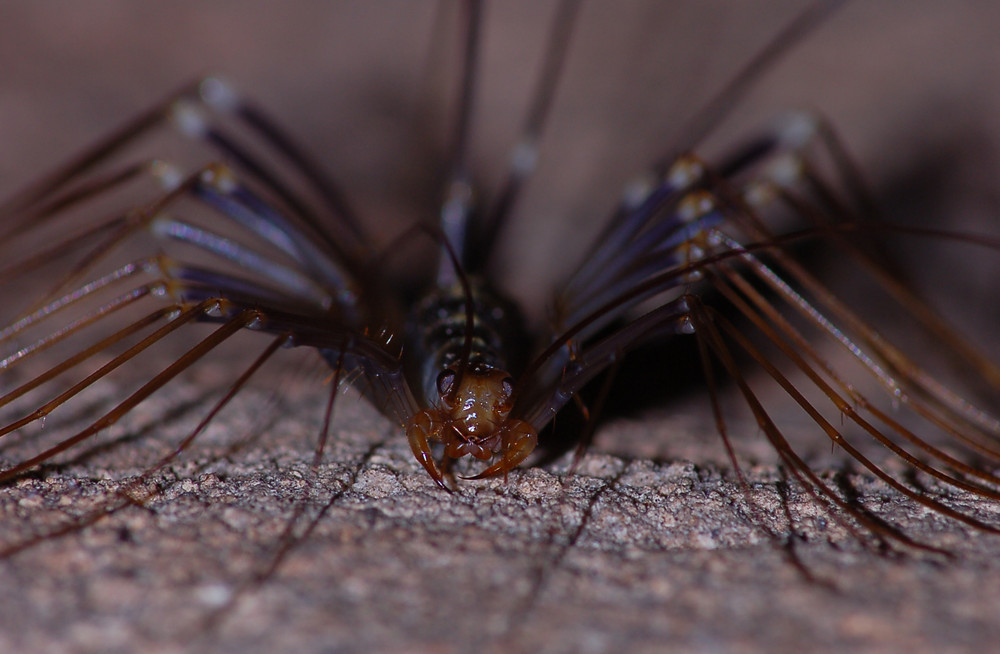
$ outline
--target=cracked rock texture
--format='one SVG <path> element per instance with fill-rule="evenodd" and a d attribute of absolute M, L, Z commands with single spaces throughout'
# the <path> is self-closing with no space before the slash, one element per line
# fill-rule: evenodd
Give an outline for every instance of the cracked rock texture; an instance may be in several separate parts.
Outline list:
<path fill-rule="evenodd" d="M 745 495 L 717 440 L 706 397 L 696 392 L 624 411 L 601 428 L 595 448 L 572 473 L 564 460 L 442 493 L 415 464 L 399 431 L 350 394 L 338 399 L 334 435 L 318 469 L 309 466 L 327 392 L 316 361 L 305 375 L 273 370 L 255 381 L 185 455 L 138 486 L 130 482 L 197 424 L 242 353 L 235 351 L 168 389 L 82 452 L 1 488 L 0 650 L 68 652 L 276 651 L 325 652 L 885 651 L 944 652 L 988 648 L 1000 638 L 1000 540 L 922 509 L 834 456 L 812 422 L 790 413 L 782 424 L 828 483 L 857 495 L 859 504 L 946 555 L 898 547 L 885 552 L 826 513 L 797 484 L 787 482 L 731 389 L 722 392 L 751 493 Z M 0 183 L 5 194 L 186 80 L 218 69 L 267 107 L 338 176 L 364 211 L 391 226 L 414 221 L 413 206 L 433 207 L 427 170 L 440 161 L 441 80 L 426 71 L 434 13 L 425 3 L 174 3 L 150 6 L 111 1 L 73 5 L 40 2 L 0 7 Z M 990 219 L 997 168 L 996 9 L 929 2 L 902 10 L 892 2 L 849 5 L 759 84 L 718 138 L 750 130 L 785 107 L 816 107 L 831 117 L 895 219 L 918 215 L 967 229 Z M 702 104 L 714 86 L 797 9 L 797 2 L 751 7 L 627 3 L 587 6 L 563 101 L 553 118 L 553 146 L 509 236 L 510 286 L 536 302 L 564 262 L 550 253 L 586 238 L 627 179 L 663 151 L 681 121 L 663 115 Z M 523 67 L 535 61 L 549 7 L 532 2 L 491 8 L 484 90 L 474 158 L 487 177 L 498 175 L 530 80 Z M 968 314 L 970 329 L 996 323 L 983 299 L 995 274 L 970 275 L 964 261 L 945 267 L 920 265 L 915 276 L 930 275 L 947 311 Z M 948 502 L 995 525 L 1000 505 L 948 490 Z M 111 513 L 82 529 L 64 530 L 96 511 Z M 24 454 L 16 442 L 0 453 L 6 463 Z M 108 394 L 127 392 L 127 382 L 112 380 Z M 421 105 L 433 119 L 413 121 Z M 53 420 L 51 434 L 73 427 Z"/>

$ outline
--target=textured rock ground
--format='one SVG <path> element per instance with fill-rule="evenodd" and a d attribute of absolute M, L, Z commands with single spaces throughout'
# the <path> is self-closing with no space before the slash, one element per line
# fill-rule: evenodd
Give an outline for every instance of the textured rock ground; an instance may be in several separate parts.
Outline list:
<path fill-rule="evenodd" d="M 503 481 L 468 483 L 452 496 L 438 491 L 416 467 L 394 429 L 360 405 L 344 405 L 335 445 L 315 484 L 304 458 L 316 421 L 281 420 L 260 443 L 223 457 L 207 456 L 170 467 L 162 492 L 143 508 L 130 507 L 78 533 L 43 542 L 5 560 L 0 576 L 7 593 L 0 621 L 4 648 L 56 651 L 176 651 L 196 646 L 226 651 L 582 651 L 661 651 L 665 646 L 682 651 L 844 650 L 960 651 L 997 638 L 997 537 L 961 529 L 902 500 L 865 476 L 847 476 L 864 504 L 925 543 L 946 548 L 954 558 L 908 550 L 885 553 L 864 545 L 818 509 L 811 497 L 781 481 L 770 465 L 750 469 L 754 506 L 748 507 L 736 482 L 713 466 L 591 454 L 575 475 L 559 468 L 524 470 Z M 41 479 L 26 479 L 5 492 L 2 506 L 7 544 L 57 527 L 107 495 L 130 470 L 114 453 L 111 461 L 82 463 Z M 299 511 L 293 546 L 275 573 L 258 582 L 283 544 L 282 532 Z M 996 519 L 996 504 L 953 497 L 983 519 Z M 664 438 L 670 424 L 651 420 L 638 426 L 647 438 Z M 284 409 L 308 411 L 323 399 L 316 391 Z M 785 513 L 794 517 L 793 537 Z M 614 438 L 614 425 L 601 436 Z"/>
<path fill-rule="evenodd" d="M 597 449 L 573 475 L 560 466 L 527 469 L 502 480 L 467 483 L 451 496 L 438 491 L 417 468 L 395 429 L 350 396 L 339 401 L 336 435 L 314 481 L 308 462 L 321 417 L 324 386 L 301 380 L 276 397 L 267 386 L 247 391 L 192 452 L 157 476 L 159 492 L 143 507 L 127 507 L 83 530 L 34 544 L 0 562 L 0 649 L 31 651 L 176 651 L 207 646 L 219 651 L 678 651 L 964 651 L 997 642 L 1000 538 L 960 527 L 914 506 L 849 466 L 826 463 L 809 421 L 788 422 L 828 477 L 855 489 L 863 504 L 951 557 L 909 550 L 886 553 L 850 535 L 795 485 L 785 483 L 752 426 L 733 421 L 754 492 L 748 506 L 719 447 L 702 397 L 618 419 L 603 428 Z M 366 16 L 366 4 L 269 8 L 244 4 L 142 6 L 113 2 L 76 6 L 37 4 L 0 9 L 0 134 L 2 186 L 7 190 L 176 85 L 212 69 L 228 73 L 292 126 L 373 210 L 394 216 L 416 195 L 421 173 L 393 163 L 428 148 L 399 125 L 417 91 L 432 15 L 420 5 L 395 5 Z M 788 106 L 817 106 L 833 117 L 879 189 L 936 184 L 911 204 L 963 218 L 990 204 L 994 96 L 996 15 L 932 3 L 903 13 L 886 2 L 850 5 L 753 95 L 739 117 L 746 124 Z M 775 16 L 660 15 L 652 10 L 631 11 L 620 21 L 594 14 L 580 32 L 592 55 L 569 80 L 572 100 L 561 107 L 557 148 L 529 200 L 535 219 L 515 228 L 510 241 L 525 243 L 524 257 L 542 259 L 563 231 L 548 231 L 548 216 L 599 217 L 628 174 L 659 153 L 669 130 L 635 133 L 635 124 L 659 123 L 665 107 L 689 106 L 702 78 L 716 79 L 796 5 L 776 5 Z M 111 500 L 116 489 L 197 422 L 205 390 L 221 383 L 207 373 L 135 415 L 90 454 L 0 490 L 0 523 L 6 548 L 50 532 Z M 505 53 L 483 123 L 501 125 L 476 147 L 484 164 L 499 166 L 518 76 L 513 54 Z M 662 53 L 636 69 L 624 64 L 670 40 L 679 54 L 709 51 L 693 69 Z M 996 524 L 997 505 L 954 494 L 950 500 Z M 500 30 L 525 31 L 521 23 L 499 11 Z M 273 574 L 267 571 L 285 541 L 293 544 Z M 678 40 L 671 41 L 664 25 L 691 25 Z M 659 89 L 663 76 L 679 75 L 689 83 Z M 971 308 L 963 292 L 948 299 Z"/>

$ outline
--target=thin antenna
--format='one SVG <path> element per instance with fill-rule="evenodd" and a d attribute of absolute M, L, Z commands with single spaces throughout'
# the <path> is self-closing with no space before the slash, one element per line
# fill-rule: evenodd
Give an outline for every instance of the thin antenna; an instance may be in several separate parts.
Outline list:
<path fill-rule="evenodd" d="M 824 23 L 829 15 L 843 4 L 844 0 L 818 0 L 789 23 L 740 69 L 737 73 L 689 122 L 681 132 L 682 136 L 677 149 L 668 153 L 657 161 L 654 168 L 658 175 L 668 169 L 676 159 L 678 154 L 696 149 L 703 139 L 720 124 L 748 91 L 755 87 L 760 77 L 771 69 L 780 58 L 785 55 L 813 31 Z"/>
<path fill-rule="evenodd" d="M 557 85 L 564 66 L 580 5 L 580 0 L 562 0 L 557 8 L 551 23 L 541 70 L 531 97 L 531 103 L 518 140 L 513 149 L 505 182 L 496 200 L 477 231 L 471 254 L 475 261 L 464 261 L 467 268 L 474 271 L 487 269 L 490 255 L 495 251 L 493 245 L 500 236 L 524 183 L 535 170 L 537 159 L 538 143 L 550 115 Z"/>
<path fill-rule="evenodd" d="M 457 116 L 452 137 L 449 159 L 449 173 L 440 214 L 440 224 L 446 240 L 450 243 L 459 261 L 465 261 L 465 248 L 473 191 L 468 169 L 468 135 L 475 96 L 482 16 L 482 3 L 478 0 L 466 0 L 464 5 L 465 37 L 459 92 L 457 100 Z M 437 280 L 439 287 L 451 286 L 456 282 L 455 268 L 442 251 L 439 261 Z"/>

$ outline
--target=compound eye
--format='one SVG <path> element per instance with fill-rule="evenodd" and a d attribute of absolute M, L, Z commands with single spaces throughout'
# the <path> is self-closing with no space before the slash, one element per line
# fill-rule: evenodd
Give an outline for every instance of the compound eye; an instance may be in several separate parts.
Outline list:
<path fill-rule="evenodd" d="M 436 380 L 436 384 L 438 392 L 441 397 L 445 397 L 451 394 L 454 388 L 456 373 L 450 369 L 444 369 L 438 376 Z"/>
<path fill-rule="evenodd" d="M 505 399 L 509 399 L 513 395 L 514 387 L 514 380 L 512 377 L 508 376 L 501 381 L 503 395 Z"/>

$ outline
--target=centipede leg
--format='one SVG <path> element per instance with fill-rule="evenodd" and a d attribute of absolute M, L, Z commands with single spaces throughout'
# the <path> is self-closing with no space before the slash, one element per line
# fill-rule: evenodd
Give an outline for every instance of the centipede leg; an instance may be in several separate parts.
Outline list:
<path fill-rule="evenodd" d="M 414 415 L 406 429 L 407 438 L 412 452 L 418 461 L 431 477 L 437 485 L 446 490 L 450 490 L 445 483 L 443 476 L 433 458 L 430 446 L 429 439 L 437 435 L 439 428 L 433 414 L 427 410 L 423 410 Z"/>
<path fill-rule="evenodd" d="M 120 418 L 210 351 L 259 317 L 256 311 L 243 310 L 228 320 L 214 332 L 201 341 L 156 375 L 105 415 L 76 434 L 63 440 L 42 452 L 0 473 L 0 482 L 13 478 L 94 435 L 113 424 Z M 22 423 L 36 419 L 36 414 L 41 415 L 66 400 L 61 396 L 38 411 L 13 424 L 18 426 Z M 89 377 L 71 390 L 82 389 L 94 382 Z M 97 374 L 103 375 L 108 373 L 103 367 Z M 12 430 L 12 424 L 4 428 L 6 433 Z M 133 357 L 135 353 L 126 353 Z"/>
<path fill-rule="evenodd" d="M 473 480 L 486 478 L 503 473 L 506 481 L 507 474 L 523 462 L 536 448 L 538 439 L 536 430 L 528 423 L 520 420 L 511 420 L 502 438 L 501 459 L 476 475 L 463 478 Z"/>
<path fill-rule="evenodd" d="M 4 234 L 9 235 L 29 226 L 35 228 L 40 207 L 52 205 L 51 197 L 60 197 L 59 192 L 127 147 L 162 125 L 172 123 L 179 132 L 207 144 L 226 158 L 238 161 L 252 170 L 256 177 L 272 188 L 281 196 L 292 201 L 292 206 L 299 205 L 294 196 L 258 158 L 247 155 L 239 144 L 227 136 L 202 113 L 204 109 L 230 116 L 259 136 L 298 170 L 320 194 L 339 222 L 356 241 L 362 240 L 356 217 L 340 190 L 264 112 L 243 98 L 227 84 L 218 78 L 209 77 L 180 87 L 124 125 L 0 206 L 0 212 L 9 228 Z M 94 186 L 86 182 L 65 197 L 91 195 L 103 185 Z M 128 174 L 121 173 L 107 177 L 109 186 Z M 318 233 L 326 236 L 330 233 L 320 229 Z M 314 220 L 309 221 L 314 228 L 318 223 Z"/>
<path fill-rule="evenodd" d="M 183 452 L 188 449 L 223 408 L 231 401 L 250 379 L 288 340 L 288 335 L 279 335 L 231 385 L 223 397 L 218 400 L 193 430 L 170 451 L 116 493 L 118 501 L 112 501 L 53 530 L 14 544 L 0 550 L 0 558 L 6 558 L 41 542 L 75 533 L 130 506 L 143 505 L 151 500 L 162 488 L 151 491 L 146 490 L 142 497 L 137 497 L 137 488 L 177 458 Z"/>

